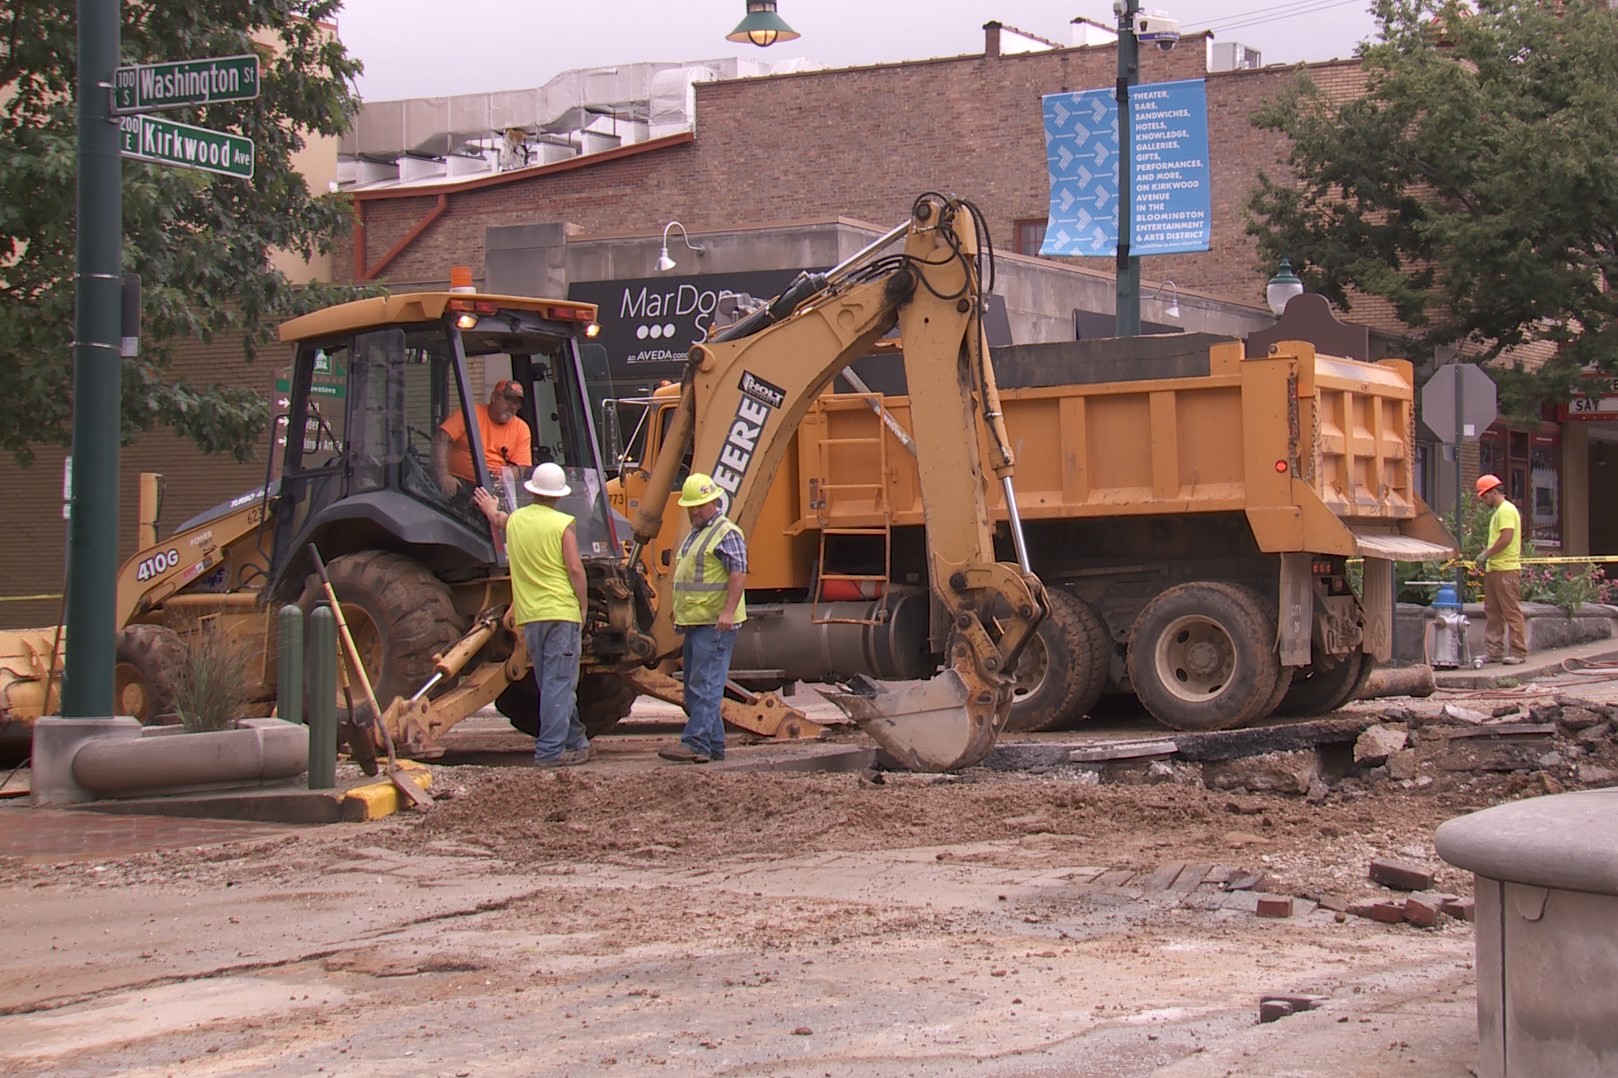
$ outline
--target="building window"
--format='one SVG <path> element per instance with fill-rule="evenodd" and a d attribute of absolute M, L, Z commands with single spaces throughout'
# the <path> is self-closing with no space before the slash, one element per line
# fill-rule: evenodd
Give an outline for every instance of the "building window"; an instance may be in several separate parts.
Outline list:
<path fill-rule="evenodd" d="M 1038 218 L 1018 219 L 1015 223 L 1014 250 L 1018 255 L 1038 256 L 1042 246 L 1049 218 Z"/>
<path fill-rule="evenodd" d="M 1503 478 L 1508 498 L 1519 508 L 1527 537 L 1536 548 L 1555 549 L 1562 547 L 1562 502 L 1560 486 L 1560 432 L 1552 423 L 1533 430 L 1493 427 L 1479 439 L 1480 473 L 1493 473 Z"/>

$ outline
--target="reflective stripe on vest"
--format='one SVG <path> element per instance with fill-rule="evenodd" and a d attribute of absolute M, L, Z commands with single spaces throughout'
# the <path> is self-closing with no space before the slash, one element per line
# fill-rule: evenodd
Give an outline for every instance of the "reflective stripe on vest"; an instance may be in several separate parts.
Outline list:
<path fill-rule="evenodd" d="M 730 575 L 715 551 L 719 543 L 727 534 L 741 532 L 738 526 L 724 517 L 718 517 L 714 522 L 689 534 L 679 547 L 673 580 L 674 606 L 674 619 L 677 625 L 710 625 L 716 623 L 723 608 Z M 733 621 L 739 625 L 746 619 L 745 599 L 739 599 Z"/>

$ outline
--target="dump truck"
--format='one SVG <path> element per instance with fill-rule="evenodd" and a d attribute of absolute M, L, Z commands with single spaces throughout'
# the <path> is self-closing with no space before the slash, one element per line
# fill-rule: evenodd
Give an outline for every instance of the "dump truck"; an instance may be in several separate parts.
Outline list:
<path fill-rule="evenodd" d="M 243 677 L 259 700 L 273 699 L 278 665 L 278 610 L 291 602 L 308 611 L 324 600 L 311 551 L 319 551 L 383 714 L 371 714 L 356 672 L 340 667 L 339 718 L 352 751 L 373 763 L 381 726 L 407 754 L 431 757 L 452 725 L 492 703 L 527 733 L 537 725 L 537 691 L 511 606 L 506 552 L 470 495 L 483 487 L 513 510 L 526 500 L 518 470 L 489 461 L 475 385 L 516 383 L 533 460 L 561 464 L 572 492 L 558 507 L 574 516 L 589 587 L 579 690 L 580 715 L 594 734 L 617 722 L 640 692 L 680 703 L 684 695 L 671 664 L 680 651 L 667 576 L 648 577 L 638 550 L 672 548 L 688 525 L 664 508 L 689 459 L 700 460 L 726 492 L 727 512 L 745 531 L 769 530 L 759 516 L 798 424 L 839 371 L 899 326 L 911 346 L 904 360 L 921 418 L 915 428 L 925 585 L 937 614 L 951 625 L 949 652 L 910 685 L 885 686 L 852 669 L 846 691 L 829 694 L 899 763 L 925 771 L 973 764 L 988 752 L 1011 711 L 1014 670 L 1047 608 L 1024 553 L 998 560 L 987 507 L 989 487 L 1010 493 L 1014 468 L 983 331 L 989 261 L 980 214 L 966 201 L 930 194 L 917 199 L 908 220 L 836 268 L 803 276 L 766 307 L 692 349 L 657 460 L 647 462 L 646 497 L 632 514 L 612 513 L 594 417 L 608 380 L 586 343 L 598 311 L 588 303 L 478 293 L 470 287 L 369 298 L 293 318 L 278 332 L 295 349 L 278 478 L 190 521 L 132 556 L 118 578 L 117 710 L 150 719 L 167 711 L 191 648 L 209 626 L 248 641 L 254 659 Z M 12 720 L 38 714 L 51 700 L 59 669 L 42 653 L 43 631 L 0 638 L 0 700 Z M 723 714 L 732 725 L 771 736 L 807 736 L 820 729 L 778 696 L 737 687 Z M 461 475 L 449 473 L 441 436 L 466 439 Z"/>
<path fill-rule="evenodd" d="M 1032 568 L 1047 588 L 1051 612 L 1019 663 L 1011 728 L 1036 731 L 1075 723 L 1108 691 L 1132 692 L 1160 722 L 1179 730 L 1227 729 L 1274 714 L 1309 716 L 1330 712 L 1354 696 L 1377 661 L 1392 657 L 1392 562 L 1453 556 L 1453 539 L 1415 491 L 1413 367 L 1403 359 L 1368 363 L 1321 355 L 1308 342 L 1282 342 L 1262 358 L 1244 359 L 1243 343 L 1203 333 L 996 348 L 991 352 L 1007 428 L 1019 461 L 1019 490 L 1013 503 L 994 491 L 991 510 L 1001 527 L 1023 531 Z M 751 685 L 836 679 L 853 669 L 890 677 L 919 677 L 939 660 L 949 629 L 929 614 L 920 532 L 922 512 L 910 435 L 919 413 L 898 358 L 908 341 L 883 342 L 807 415 L 762 509 L 753 536 L 748 602 L 754 616 L 738 641 L 732 664 Z M 675 394 L 666 388 L 651 398 L 639 429 L 624 449 L 614 496 L 627 512 L 649 497 L 641 458 L 658 455 Z M 666 550 L 648 550 L 647 571 L 655 578 L 668 572 Z M 1351 564 L 1362 565 L 1363 589 L 1356 592 Z"/>

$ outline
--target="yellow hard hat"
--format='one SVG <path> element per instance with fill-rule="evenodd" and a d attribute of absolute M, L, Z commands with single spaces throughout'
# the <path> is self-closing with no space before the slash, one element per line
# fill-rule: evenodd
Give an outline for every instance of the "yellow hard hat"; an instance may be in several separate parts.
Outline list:
<path fill-rule="evenodd" d="M 723 496 L 723 492 L 709 475 L 701 473 L 692 473 L 684 482 L 678 504 L 682 507 L 693 507 L 707 504 Z"/>

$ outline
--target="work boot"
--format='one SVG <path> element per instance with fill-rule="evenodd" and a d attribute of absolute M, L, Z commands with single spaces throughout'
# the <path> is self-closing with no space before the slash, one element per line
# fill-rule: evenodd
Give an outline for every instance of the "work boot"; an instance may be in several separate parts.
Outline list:
<path fill-rule="evenodd" d="M 710 762 L 710 757 L 703 753 L 699 753 L 683 743 L 676 744 L 658 749 L 658 756 L 668 761 L 682 763 L 705 764 Z"/>
<path fill-rule="evenodd" d="M 1499 660 L 1505 665 L 1519 665 L 1525 663 L 1525 657 L 1512 655 Z"/>

